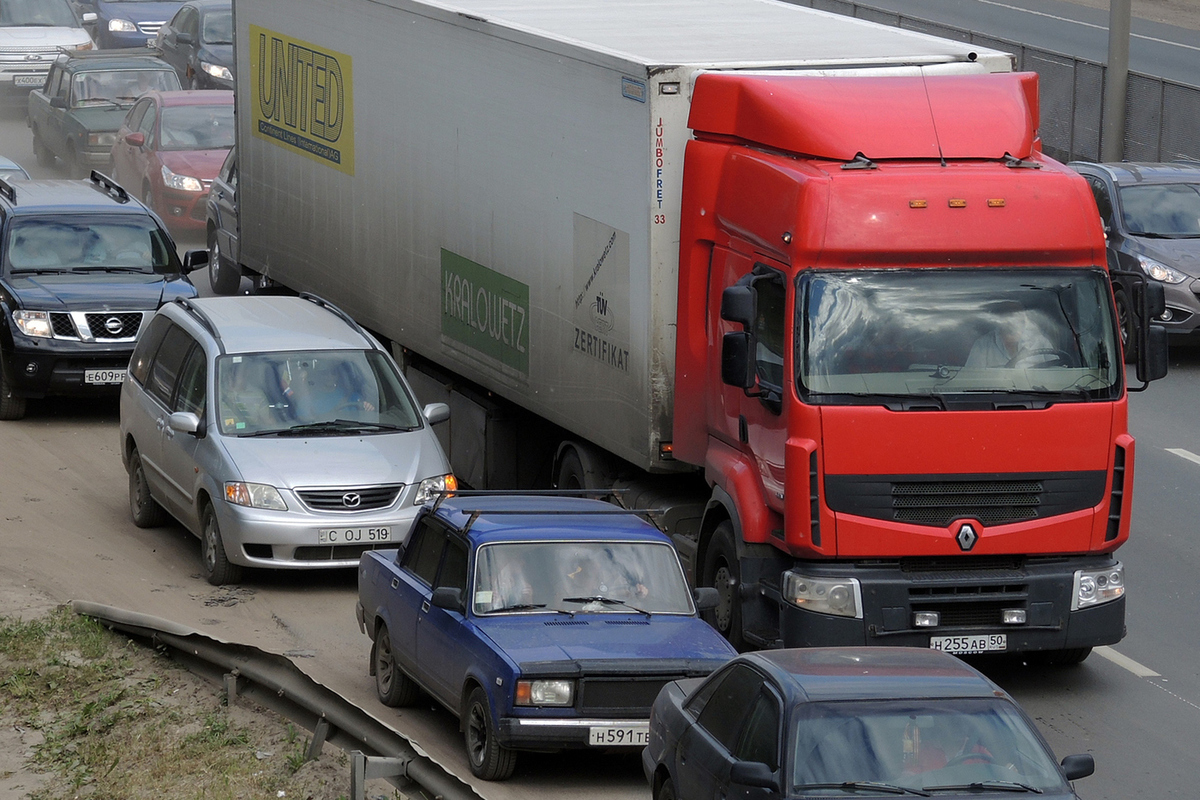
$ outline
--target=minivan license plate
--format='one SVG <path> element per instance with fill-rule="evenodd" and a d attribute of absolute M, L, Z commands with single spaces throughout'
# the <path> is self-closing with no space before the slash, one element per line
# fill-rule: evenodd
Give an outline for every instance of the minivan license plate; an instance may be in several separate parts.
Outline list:
<path fill-rule="evenodd" d="M 929 648 L 953 654 L 971 654 L 1006 651 L 1007 645 L 1007 634 L 988 634 L 986 635 L 950 636 L 931 637 Z"/>
<path fill-rule="evenodd" d="M 352 544 L 386 542 L 392 541 L 392 529 L 387 526 L 382 527 L 352 528 L 322 529 L 318 530 L 318 543 L 323 544 Z"/>
<path fill-rule="evenodd" d="M 590 727 L 589 732 L 589 746 L 644 746 L 649 745 L 648 722 L 645 727 L 629 726 L 616 726 Z"/>
<path fill-rule="evenodd" d="M 118 384 L 122 383 L 126 375 L 126 369 L 84 369 L 84 383 L 91 385 L 103 385 Z"/>

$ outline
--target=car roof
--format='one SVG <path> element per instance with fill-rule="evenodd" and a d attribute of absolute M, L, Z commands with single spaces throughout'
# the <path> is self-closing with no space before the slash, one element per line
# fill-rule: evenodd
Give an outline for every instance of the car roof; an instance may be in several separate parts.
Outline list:
<path fill-rule="evenodd" d="M 213 106 L 234 105 L 234 91 L 227 90 L 199 89 L 201 90 L 184 90 L 168 91 L 152 90 L 145 93 L 141 97 L 156 97 L 160 105 L 164 107 L 189 106 Z"/>
<path fill-rule="evenodd" d="M 14 202 L 6 196 L 0 196 L 6 211 L 14 216 L 37 215 L 48 213 L 92 213 L 97 212 L 147 215 L 147 209 L 131 195 L 119 190 L 126 198 L 121 200 L 116 190 L 106 190 L 103 184 L 90 180 L 43 179 L 22 181 L 14 187 L 16 197 Z"/>
<path fill-rule="evenodd" d="M 347 349 L 361 350 L 376 347 L 375 343 L 334 313 L 313 302 L 300 297 L 244 295 L 229 297 L 190 298 L 187 303 L 200 311 L 219 332 L 222 345 L 227 354 L 288 351 Z M 176 308 L 172 313 L 188 315 L 187 309 Z"/>
<path fill-rule="evenodd" d="M 77 72 L 84 71 L 105 71 L 121 69 L 142 69 L 149 68 L 165 70 L 173 70 L 170 65 L 153 55 L 129 54 L 124 52 L 108 50 L 99 50 L 95 51 L 85 51 L 59 56 L 59 63 L 66 69 Z"/>
<path fill-rule="evenodd" d="M 1178 161 L 1174 162 L 1128 162 L 1110 163 L 1072 162 L 1068 165 L 1083 171 L 1100 171 L 1105 173 L 1119 186 L 1127 186 L 1142 183 L 1194 183 L 1200 181 L 1200 162 Z"/>
<path fill-rule="evenodd" d="M 737 659 L 758 665 L 774 677 L 789 695 L 789 703 L 839 700 L 960 698 L 965 697 L 1009 697 L 1006 693 L 980 672 L 951 655 L 930 649 L 899 647 L 847 647 L 843 648 L 803 648 L 762 651 L 744 654 Z"/>
<path fill-rule="evenodd" d="M 190 0 L 183 5 L 193 6 L 203 11 L 225 9 L 232 9 L 232 0 Z"/>
<path fill-rule="evenodd" d="M 525 541 L 550 540 L 633 540 L 669 544 L 669 539 L 640 515 L 603 501 L 577 497 L 538 495 L 473 495 L 469 494 L 448 496 L 435 506 L 434 514 L 459 530 L 466 530 L 468 539 L 477 544 L 518 539 Z"/>

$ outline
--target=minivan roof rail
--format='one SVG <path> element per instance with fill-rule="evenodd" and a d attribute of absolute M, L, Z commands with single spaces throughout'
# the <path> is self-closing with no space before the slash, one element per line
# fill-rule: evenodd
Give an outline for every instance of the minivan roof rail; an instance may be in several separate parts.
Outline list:
<path fill-rule="evenodd" d="M 335 314 L 366 339 L 373 349 L 382 349 L 378 341 L 356 322 L 351 316 L 334 304 L 315 294 L 308 292 L 300 292 L 299 297 L 304 300 L 311 302 Z"/>

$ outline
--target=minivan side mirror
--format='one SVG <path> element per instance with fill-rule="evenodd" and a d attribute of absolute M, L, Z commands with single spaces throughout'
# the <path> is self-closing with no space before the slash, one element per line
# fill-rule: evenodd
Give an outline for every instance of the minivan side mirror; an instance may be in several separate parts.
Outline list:
<path fill-rule="evenodd" d="M 145 134 L 140 131 L 136 131 L 130 133 L 125 136 L 125 142 L 132 146 L 139 147 L 143 147 L 145 143 Z"/>
<path fill-rule="evenodd" d="M 426 405 L 423 410 L 423 415 L 431 426 L 440 423 L 449 419 L 450 415 L 450 407 L 445 403 L 438 402 Z"/>
<path fill-rule="evenodd" d="M 1061 762 L 1061 766 L 1067 780 L 1074 780 L 1084 778 L 1093 774 L 1095 769 L 1094 757 L 1090 754 L 1067 755 Z"/>
<path fill-rule="evenodd" d="M 200 435 L 201 423 L 200 419 L 195 413 L 189 412 L 175 412 L 168 416 L 167 423 L 170 429 L 177 432 Z"/>
<path fill-rule="evenodd" d="M 464 611 L 462 596 L 462 590 L 458 588 L 446 586 L 442 586 L 434 589 L 431 599 L 432 606 L 461 613 Z"/>

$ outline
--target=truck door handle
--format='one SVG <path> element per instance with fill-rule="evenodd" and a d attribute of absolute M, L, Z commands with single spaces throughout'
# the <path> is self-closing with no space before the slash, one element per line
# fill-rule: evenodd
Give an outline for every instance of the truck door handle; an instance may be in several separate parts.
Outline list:
<path fill-rule="evenodd" d="M 398 578 L 392 578 L 390 585 L 392 589 L 397 589 L 399 584 L 399 582 Z"/>
<path fill-rule="evenodd" d="M 421 609 L 423 613 L 429 612 L 430 606 L 430 602 L 427 600 L 422 602 Z"/>

